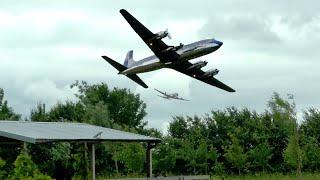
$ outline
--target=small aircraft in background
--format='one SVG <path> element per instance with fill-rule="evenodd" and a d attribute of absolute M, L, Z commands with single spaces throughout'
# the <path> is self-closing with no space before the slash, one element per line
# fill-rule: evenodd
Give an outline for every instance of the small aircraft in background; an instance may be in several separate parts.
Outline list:
<path fill-rule="evenodd" d="M 140 85 L 145 88 L 149 87 L 139 78 L 137 74 L 152 71 L 163 68 L 169 68 L 206 83 L 229 92 L 235 92 L 235 90 L 213 77 L 219 73 L 219 70 L 215 68 L 210 70 L 203 71 L 201 68 L 207 65 L 208 61 L 200 61 L 193 63 L 189 62 L 189 60 L 203 56 L 218 50 L 223 44 L 222 42 L 212 38 L 198 41 L 190 44 L 185 45 L 181 43 L 177 46 L 169 46 L 161 40 L 166 37 L 172 38 L 167 29 L 157 33 L 153 33 L 135 18 L 130 13 L 123 9 L 119 11 L 133 29 L 153 52 L 155 54 L 136 62 L 133 58 L 133 50 L 128 51 L 123 65 L 106 56 L 101 57 L 119 71 L 118 73 L 126 76 Z"/>
<path fill-rule="evenodd" d="M 179 97 L 178 93 L 168 94 L 170 93 L 163 92 L 157 89 L 155 89 L 155 90 L 163 95 L 164 96 L 158 95 L 158 96 L 168 100 L 174 99 L 178 100 L 191 101 L 180 97 Z"/>

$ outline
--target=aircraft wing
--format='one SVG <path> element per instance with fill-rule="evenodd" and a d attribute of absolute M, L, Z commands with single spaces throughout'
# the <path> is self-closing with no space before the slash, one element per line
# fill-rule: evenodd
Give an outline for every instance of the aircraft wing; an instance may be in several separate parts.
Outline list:
<path fill-rule="evenodd" d="M 167 96 L 167 94 L 157 89 L 153 89 L 160 93 L 166 96 Z"/>
<path fill-rule="evenodd" d="M 126 10 L 122 9 L 121 8 L 120 12 L 133 29 L 142 39 L 160 60 L 160 61 L 165 63 L 168 62 L 172 62 L 179 59 L 179 55 L 173 50 L 171 50 L 170 46 L 166 45 L 161 39 L 154 39 L 154 37 L 157 36 L 148 29 L 141 23 L 128 12 Z M 153 39 L 152 41 L 149 40 Z"/>
<path fill-rule="evenodd" d="M 196 68 L 188 70 L 187 69 L 193 65 L 193 64 L 187 61 L 185 61 L 174 65 L 169 68 L 171 68 L 179 72 L 187 75 L 191 77 L 199 80 L 206 83 L 224 90 L 230 92 L 235 92 L 235 90 L 213 77 L 207 77 L 203 78 L 202 76 L 203 76 L 205 72 L 200 69 Z"/>
<path fill-rule="evenodd" d="M 178 97 L 179 98 L 176 98 L 174 99 L 186 101 L 190 101 L 190 100 Z"/>
<path fill-rule="evenodd" d="M 170 100 L 170 98 L 166 96 L 162 96 L 158 95 L 159 97 Z"/>

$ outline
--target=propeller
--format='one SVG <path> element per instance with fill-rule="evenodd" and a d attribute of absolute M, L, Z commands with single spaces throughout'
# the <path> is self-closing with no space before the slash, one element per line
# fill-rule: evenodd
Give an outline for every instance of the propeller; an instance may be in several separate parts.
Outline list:
<path fill-rule="evenodd" d="M 167 35 L 167 36 L 171 41 L 172 37 L 170 33 L 169 33 L 168 29 L 168 27 L 165 31 Z"/>

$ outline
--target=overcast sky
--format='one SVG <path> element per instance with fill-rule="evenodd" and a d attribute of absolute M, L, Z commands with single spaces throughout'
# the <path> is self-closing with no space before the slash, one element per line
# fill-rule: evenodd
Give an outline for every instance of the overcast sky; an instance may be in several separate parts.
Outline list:
<path fill-rule="evenodd" d="M 7 99 L 16 112 L 29 116 L 30 111 L 39 101 L 51 106 L 59 101 L 74 100 L 73 91 L 68 86 L 76 80 L 83 80 L 93 83 L 105 82 L 111 87 L 130 88 L 133 92 L 140 93 L 147 106 L 147 120 L 150 126 L 163 130 L 170 120 L 172 115 L 203 115 L 211 110 L 223 109 L 230 106 L 245 107 L 262 111 L 273 92 L 278 92 L 284 96 L 288 93 L 294 94 L 297 107 L 300 112 L 309 107 L 319 107 L 320 73 L 320 1 L 310 0 L 289 0 L 285 1 L 271 0 L 254 1 L 248 0 L 211 1 L 213 0 L 181 1 L 162 0 L 118 1 L 111 2 L 94 0 L 82 1 L 8 1 L 0 1 L 0 87 L 4 88 Z M 168 28 L 174 39 L 165 41 L 168 45 L 186 44 L 206 38 L 215 38 L 225 43 L 218 51 L 198 59 L 209 61 L 205 69 L 218 68 L 221 72 L 215 77 L 237 90 L 235 93 L 228 93 L 168 69 L 164 69 L 140 75 L 150 89 L 143 89 L 125 77 L 117 75 L 117 71 L 102 59 L 100 55 L 106 55 L 123 64 L 126 52 L 134 49 L 134 59 L 138 60 L 153 54 L 119 13 L 120 8 L 125 8 L 153 32 L 157 32 Z M 189 102 L 169 101 L 159 98 L 153 88 L 157 88 L 171 93 L 178 92 L 181 96 L 193 100 Z"/>

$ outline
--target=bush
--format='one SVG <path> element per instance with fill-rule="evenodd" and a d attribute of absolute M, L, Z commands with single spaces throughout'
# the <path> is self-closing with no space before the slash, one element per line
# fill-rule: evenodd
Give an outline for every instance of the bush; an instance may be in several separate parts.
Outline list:
<path fill-rule="evenodd" d="M 48 176 L 43 174 L 39 171 L 37 167 L 31 159 L 31 158 L 26 152 L 22 151 L 20 155 L 19 155 L 14 163 L 14 167 L 15 167 L 11 176 L 10 175 L 10 179 L 14 180 L 18 180 L 23 179 L 30 180 L 34 179 L 39 180 L 50 180 L 52 179 Z"/>
<path fill-rule="evenodd" d="M 4 179 L 6 174 L 6 173 L 3 169 L 3 168 L 5 165 L 6 164 L 5 161 L 0 158 L 0 179 Z"/>

